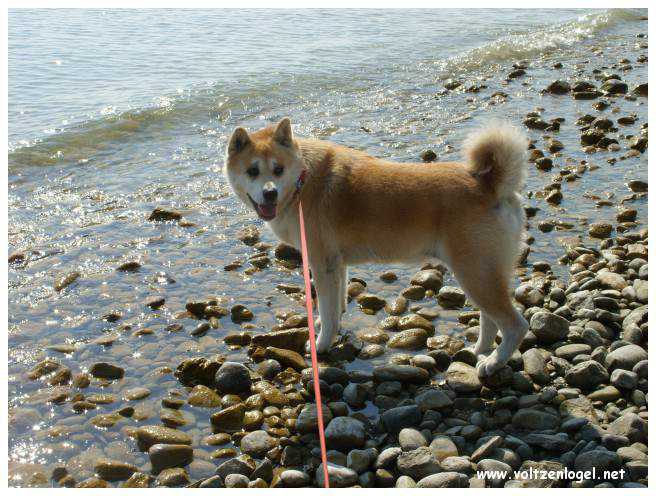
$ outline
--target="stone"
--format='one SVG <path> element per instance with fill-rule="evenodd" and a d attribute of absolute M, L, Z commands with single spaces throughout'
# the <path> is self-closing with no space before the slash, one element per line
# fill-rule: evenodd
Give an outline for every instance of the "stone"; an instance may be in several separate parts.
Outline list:
<path fill-rule="evenodd" d="M 125 370 L 121 367 L 109 363 L 103 362 L 99 362 L 94 364 L 93 364 L 89 372 L 94 377 L 113 380 L 120 379 L 124 376 Z"/>
<path fill-rule="evenodd" d="M 428 290 L 438 291 L 442 287 L 443 281 L 443 276 L 438 270 L 434 269 L 426 269 L 420 271 L 413 276 L 411 280 L 411 284 L 421 286 Z"/>
<path fill-rule="evenodd" d="M 415 396 L 415 403 L 418 405 L 422 412 L 429 410 L 435 410 L 451 406 L 453 402 L 449 396 L 443 391 L 439 389 L 428 389 L 421 392 Z"/>
<path fill-rule="evenodd" d="M 373 294 L 369 293 L 361 293 L 356 299 L 357 303 L 359 304 L 362 309 L 371 310 L 376 312 L 384 308 L 386 304 L 385 300 Z"/>
<path fill-rule="evenodd" d="M 262 458 L 270 450 L 274 448 L 278 445 L 278 441 L 263 430 L 258 430 L 246 434 L 241 440 L 240 448 L 242 452 L 256 458 Z"/>
<path fill-rule="evenodd" d="M 419 350 L 425 348 L 428 335 L 426 330 L 417 328 L 418 329 L 409 329 L 397 333 L 388 341 L 387 346 L 390 348 L 410 350 Z"/>
<path fill-rule="evenodd" d="M 369 448 L 367 449 L 354 449 L 349 452 L 347 456 L 347 467 L 355 471 L 360 475 L 370 469 L 377 458 L 378 452 L 375 448 Z"/>
<path fill-rule="evenodd" d="M 592 471 L 594 468 L 599 477 L 603 477 L 604 471 L 619 470 L 621 467 L 621 460 L 617 453 L 599 449 L 596 449 L 579 453 L 574 462 L 574 470 L 581 471 Z"/>
<path fill-rule="evenodd" d="M 269 359 L 273 359 L 279 362 L 283 368 L 290 367 L 297 371 L 301 371 L 307 367 L 307 364 L 304 358 L 298 352 L 288 349 L 272 347 L 271 346 L 265 349 L 265 357 Z"/>
<path fill-rule="evenodd" d="M 148 218 L 149 221 L 176 221 L 182 219 L 182 214 L 178 211 L 162 208 L 157 206 L 151 213 Z"/>
<path fill-rule="evenodd" d="M 242 474 L 228 474 L 225 478 L 224 483 L 226 488 L 245 488 L 249 487 L 249 482 L 250 482 L 249 478 Z"/>
<path fill-rule="evenodd" d="M 420 479 L 416 486 L 418 488 L 469 488 L 469 480 L 467 475 L 455 472 L 443 472 L 441 473 L 433 474 Z"/>
<path fill-rule="evenodd" d="M 187 401 L 190 405 L 197 407 L 210 408 L 221 406 L 221 398 L 215 391 L 204 385 L 196 385 L 190 392 Z"/>
<path fill-rule="evenodd" d="M 613 371 L 617 369 L 631 370 L 636 364 L 643 360 L 647 360 L 648 356 L 647 352 L 643 348 L 638 345 L 632 344 L 628 344 L 628 345 L 620 347 L 612 351 L 606 356 L 605 363 L 608 370 Z"/>
<path fill-rule="evenodd" d="M 557 94 L 557 95 L 569 93 L 571 91 L 571 87 L 569 83 L 565 81 L 561 80 L 556 80 L 549 84 L 546 89 L 547 93 Z"/>
<path fill-rule="evenodd" d="M 299 470 L 291 469 L 287 469 L 280 473 L 280 480 L 283 486 L 287 488 L 295 488 L 308 487 L 310 484 L 310 477 L 306 473 Z M 330 479 L 330 472 L 329 477 Z"/>
<path fill-rule="evenodd" d="M 255 465 L 251 460 L 250 462 L 242 457 L 236 457 L 228 460 L 219 465 L 216 470 L 217 475 L 224 479 L 230 474 L 235 474 L 235 473 L 244 475 L 249 478 L 255 469 Z"/>
<path fill-rule="evenodd" d="M 190 435 L 184 432 L 172 428 L 156 425 L 149 426 L 144 426 L 137 429 L 134 434 L 137 440 L 140 451 L 148 451 L 150 447 L 156 444 L 172 444 L 177 445 L 181 444 L 188 445 L 192 445 L 192 439 Z"/>
<path fill-rule="evenodd" d="M 589 360 L 577 364 L 567 371 L 565 379 L 570 386 L 579 388 L 586 391 L 589 391 L 608 381 L 609 377 L 608 372 L 601 364 L 593 360 Z"/>
<path fill-rule="evenodd" d="M 382 365 L 374 368 L 373 373 L 374 380 L 378 382 L 387 382 L 398 381 L 403 383 L 420 384 L 428 382 L 429 378 L 429 374 L 425 369 L 409 365 Z"/>
<path fill-rule="evenodd" d="M 431 442 L 429 447 L 435 458 L 440 462 L 445 459 L 451 457 L 456 457 L 459 455 L 458 448 L 452 440 L 447 436 L 436 436 Z"/>
<path fill-rule="evenodd" d="M 458 394 L 467 394 L 479 392 L 482 386 L 476 370 L 475 368 L 462 362 L 452 362 L 446 372 L 446 380 L 449 387 Z"/>
<path fill-rule="evenodd" d="M 166 468 L 181 467 L 187 465 L 193 461 L 193 450 L 191 446 L 184 444 L 154 444 L 149 448 L 148 453 L 154 473 L 158 473 Z"/>
<path fill-rule="evenodd" d="M 503 445 L 504 439 L 500 436 L 496 435 L 481 444 L 471 455 L 470 460 L 475 463 L 491 455 L 494 451 L 496 449 Z"/>
<path fill-rule="evenodd" d="M 252 379 L 251 381 L 250 372 L 247 367 L 240 363 L 234 362 L 224 362 L 217 371 L 215 377 L 215 385 L 218 392 L 222 394 L 236 394 L 247 393 L 251 391 Z"/>
<path fill-rule="evenodd" d="M 79 272 L 75 271 L 67 274 L 61 275 L 56 278 L 53 286 L 56 291 L 61 291 L 76 281 L 81 275 Z"/>
<path fill-rule="evenodd" d="M 530 330 L 536 337 L 540 343 L 551 344 L 565 339 L 569 332 L 569 321 L 562 317 L 549 312 L 540 311 L 533 314 L 530 320 Z"/>
<path fill-rule="evenodd" d="M 647 428 L 647 422 L 638 415 L 634 413 L 625 413 L 616 419 L 609 425 L 608 430 L 610 433 L 626 437 L 633 443 L 647 443 L 647 437 L 648 433 Z"/>
<path fill-rule="evenodd" d="M 352 469 L 334 464 L 329 462 L 328 465 L 328 475 L 331 488 L 342 488 L 354 486 L 358 481 L 358 474 Z M 320 487 L 324 487 L 324 474 L 323 463 L 321 463 L 317 469 L 315 477 L 316 477 L 317 483 Z"/>
<path fill-rule="evenodd" d="M 542 353 L 536 348 L 531 348 L 522 354 L 523 363 L 525 372 L 537 383 L 543 385 L 549 383 L 549 376 L 546 369 L 546 362 Z"/>
<path fill-rule="evenodd" d="M 210 420 L 214 429 L 219 432 L 236 432 L 241 430 L 244 424 L 246 409 L 245 405 L 242 403 L 238 403 L 221 410 L 213 414 L 210 418 Z"/>
<path fill-rule="evenodd" d="M 418 405 L 408 405 L 388 409 L 381 414 L 381 420 L 386 429 L 390 433 L 395 433 L 404 428 L 418 426 L 422 419 L 422 415 Z"/>
<path fill-rule="evenodd" d="M 459 308 L 463 306 L 465 302 L 466 297 L 463 291 L 459 288 L 451 286 L 443 286 L 439 291 L 437 295 L 437 299 L 439 304 L 444 308 L 448 309 Z"/>
<path fill-rule="evenodd" d="M 297 418 L 296 421 L 295 427 L 298 433 L 303 434 L 318 434 L 318 417 L 316 405 L 312 403 L 307 403 L 303 408 Z M 322 414 L 324 429 L 333 418 L 330 408 L 326 405 L 322 405 Z"/>
<path fill-rule="evenodd" d="M 397 459 L 397 468 L 402 474 L 407 475 L 415 479 L 422 479 L 430 475 L 440 472 L 441 468 L 437 459 L 429 447 L 421 447 L 414 450 L 401 453 Z"/>
<path fill-rule="evenodd" d="M 344 450 L 349 450 L 355 448 L 360 448 L 364 446 L 366 436 L 364 424 L 355 418 L 349 417 L 335 417 L 330 421 L 325 429 L 325 434 L 327 447 L 331 449 Z"/>
<path fill-rule="evenodd" d="M 410 451 L 427 445 L 428 444 L 425 437 L 420 432 L 415 429 L 411 428 L 405 428 L 400 431 L 398 436 L 399 444 L 403 451 Z"/>
<path fill-rule="evenodd" d="M 119 481 L 128 479 L 133 474 L 138 471 L 137 467 L 129 463 L 117 460 L 114 460 L 106 458 L 101 458 L 95 463 L 94 468 L 95 472 L 101 479 L 112 482 L 113 481 Z"/>
<path fill-rule="evenodd" d="M 526 430 L 541 430 L 556 429 L 560 423 L 558 416 L 549 413 L 541 410 L 526 408 L 517 411 L 512 418 L 512 423 L 515 428 Z"/>

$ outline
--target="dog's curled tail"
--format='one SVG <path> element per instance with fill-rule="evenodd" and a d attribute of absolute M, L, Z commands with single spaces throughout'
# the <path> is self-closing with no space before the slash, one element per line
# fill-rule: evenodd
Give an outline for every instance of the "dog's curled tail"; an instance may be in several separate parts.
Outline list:
<path fill-rule="evenodd" d="M 527 151 L 528 140 L 524 134 L 513 126 L 505 122 L 491 122 L 478 131 L 471 134 L 465 144 L 465 153 L 473 175 L 481 180 L 485 186 L 491 189 L 498 198 L 508 198 L 521 190 L 524 185 L 526 173 Z"/>

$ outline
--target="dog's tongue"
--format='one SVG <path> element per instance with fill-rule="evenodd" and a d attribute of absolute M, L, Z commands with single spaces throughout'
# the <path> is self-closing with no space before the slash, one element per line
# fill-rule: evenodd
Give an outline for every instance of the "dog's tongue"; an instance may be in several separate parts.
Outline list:
<path fill-rule="evenodd" d="M 271 218 L 275 217 L 276 213 L 276 205 L 270 205 L 260 204 L 259 207 L 260 211 L 263 216 L 267 218 Z"/>

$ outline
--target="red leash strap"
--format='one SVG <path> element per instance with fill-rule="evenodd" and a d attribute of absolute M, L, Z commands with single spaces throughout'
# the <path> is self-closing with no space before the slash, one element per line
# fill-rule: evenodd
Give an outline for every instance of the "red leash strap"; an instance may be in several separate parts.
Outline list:
<path fill-rule="evenodd" d="M 305 283 L 306 305 L 308 321 L 310 346 L 313 375 L 315 400 L 317 412 L 320 443 L 324 477 L 324 487 L 329 488 L 329 480 L 327 462 L 327 455 L 323 421 L 322 406 L 319 378 L 319 372 L 316 348 L 316 339 L 312 306 L 312 296 L 308 262 L 308 258 L 306 238 L 303 212 L 301 203 L 299 198 L 299 213 L 300 237 L 304 279 Z"/>

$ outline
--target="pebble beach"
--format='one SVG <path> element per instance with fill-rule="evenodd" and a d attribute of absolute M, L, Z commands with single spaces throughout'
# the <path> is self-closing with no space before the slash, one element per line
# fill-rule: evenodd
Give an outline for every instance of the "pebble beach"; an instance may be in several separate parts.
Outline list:
<path fill-rule="evenodd" d="M 9 192 L 9 485 L 16 487 L 323 487 L 310 359 L 305 350 L 308 334 L 299 252 L 275 239 L 264 223 L 233 197 L 221 170 L 226 142 L 236 124 L 254 130 L 289 114 L 297 134 L 330 140 L 394 160 L 426 163 L 459 159 L 462 140 L 478 124 L 493 116 L 510 121 L 529 136 L 528 180 L 523 196 L 527 227 L 514 285 L 514 302 L 530 323 L 529 332 L 508 365 L 488 379 L 478 379 L 472 349 L 479 331 L 479 312 L 444 265 L 427 263 L 418 267 L 371 265 L 352 268 L 340 340 L 319 363 L 331 487 L 619 487 L 648 486 L 648 46 L 646 10 L 577 12 L 555 24 L 515 30 L 443 59 L 428 58 L 350 74 L 348 84 L 332 73 L 257 90 L 245 84 L 233 95 L 223 86 L 182 90 L 165 105 L 118 111 L 23 141 L 10 111 Z M 570 476 L 541 478 L 525 474 L 551 470 Z M 594 469 L 596 478 L 573 476 Z"/>

